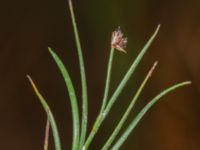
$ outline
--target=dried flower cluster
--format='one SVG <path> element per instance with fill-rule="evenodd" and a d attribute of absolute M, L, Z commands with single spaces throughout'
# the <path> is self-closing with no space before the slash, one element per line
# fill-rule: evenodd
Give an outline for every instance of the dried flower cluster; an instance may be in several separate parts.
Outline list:
<path fill-rule="evenodd" d="M 127 44 L 127 38 L 122 36 L 124 35 L 123 34 L 119 26 L 115 31 L 112 32 L 111 45 L 112 47 L 118 50 L 126 53 L 125 49 Z"/>

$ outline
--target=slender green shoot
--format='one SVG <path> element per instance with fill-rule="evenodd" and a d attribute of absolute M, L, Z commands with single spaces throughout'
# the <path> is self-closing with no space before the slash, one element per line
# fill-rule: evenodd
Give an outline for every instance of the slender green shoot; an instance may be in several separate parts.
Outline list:
<path fill-rule="evenodd" d="M 83 56 L 79 34 L 76 22 L 76 19 L 72 2 L 72 0 L 68 0 L 69 9 L 72 23 L 75 40 L 76 47 L 78 55 L 81 82 L 82 98 L 82 107 L 81 118 L 79 115 L 79 110 L 76 93 L 73 83 L 70 77 L 69 73 L 64 64 L 57 54 L 50 48 L 48 48 L 50 53 L 54 60 L 61 73 L 65 83 L 69 95 L 72 114 L 73 130 L 72 146 L 71 150 L 88 150 L 94 138 L 106 117 L 107 117 L 117 99 L 134 73 L 146 53 L 159 32 L 160 24 L 157 27 L 153 34 L 146 43 L 138 55 L 129 68 L 114 92 L 110 98 L 110 85 L 112 70 L 112 66 L 115 49 L 116 50 L 126 53 L 127 38 L 123 34 L 120 27 L 112 33 L 111 44 L 111 48 L 108 63 L 106 75 L 105 87 L 101 106 L 100 111 L 98 115 L 88 136 L 86 137 L 87 133 L 88 119 L 88 100 L 87 85 L 85 68 Z M 163 91 L 151 100 L 136 116 L 131 122 L 122 134 L 117 141 L 113 145 L 113 143 L 127 120 L 130 113 L 146 85 L 152 74 L 154 70 L 157 65 L 156 61 L 144 79 L 124 113 L 116 127 L 103 146 L 101 150 L 108 150 L 111 146 L 111 150 L 118 150 L 124 143 L 140 121 L 144 116 L 149 109 L 165 95 L 181 87 L 187 85 L 192 83 L 189 81 L 179 83 L 168 88 Z M 55 150 L 61 150 L 61 144 L 57 127 L 56 122 L 48 104 L 44 98 L 40 93 L 35 84 L 29 75 L 26 75 L 41 103 L 43 108 L 46 112 L 47 116 L 47 121 L 45 130 L 44 145 L 44 150 L 48 150 L 49 142 L 49 130 L 51 125 L 54 140 Z"/>
<path fill-rule="evenodd" d="M 183 82 L 175 85 L 169 88 L 164 90 L 164 91 L 159 94 L 148 103 L 139 113 L 133 120 L 127 128 L 123 133 L 122 135 L 117 141 L 111 149 L 112 150 L 118 150 L 126 140 L 131 133 L 135 128 L 139 122 L 150 108 L 159 100 L 164 96 L 169 93 L 173 91 L 178 88 L 185 86 L 192 83 L 190 82 L 192 81 L 185 81 L 187 82 Z"/>
<path fill-rule="evenodd" d="M 143 90 L 147 82 L 150 78 L 154 70 L 157 65 L 157 60 L 149 71 L 144 80 L 139 88 L 130 104 L 129 103 L 128 107 L 125 112 L 123 116 L 115 129 L 111 135 L 107 141 L 106 139 L 106 142 L 102 149 L 102 150 L 106 150 L 110 147 L 112 143 L 115 139 L 119 133 L 119 132 L 122 128 L 122 127 L 127 119 L 131 111 Z"/>
<path fill-rule="evenodd" d="M 103 99 L 103 103 L 102 104 L 100 113 L 102 113 L 107 103 L 108 95 L 109 91 L 110 81 L 112 69 L 112 64 L 113 60 L 114 52 L 115 51 L 113 47 L 112 47 L 110 51 L 110 53 L 108 65 L 107 74 L 105 88 Z"/>
<path fill-rule="evenodd" d="M 160 26 L 159 24 L 154 33 L 145 45 L 142 50 L 137 57 L 133 63 L 124 77 L 114 93 L 106 106 L 105 110 L 98 116 L 88 137 L 85 144 L 84 143 L 84 148 L 87 150 L 93 139 L 98 130 L 102 123 L 105 118 L 108 114 L 116 100 L 124 88 L 131 76 L 134 72 L 144 55 L 147 51 L 150 46 L 155 38 L 160 28 Z"/>
<path fill-rule="evenodd" d="M 88 104 L 87 87 L 85 71 L 83 56 L 81 46 L 80 40 L 76 23 L 72 2 L 73 1 L 69 0 L 69 7 L 72 21 L 74 33 L 75 34 L 75 38 L 78 54 L 79 61 L 80 67 L 81 80 L 82 86 L 82 116 L 81 131 L 80 142 L 79 144 L 80 148 L 82 147 L 85 141 L 85 139 L 87 131 L 87 126 L 88 108 Z"/>
<path fill-rule="evenodd" d="M 60 70 L 61 73 L 63 77 L 68 90 L 69 95 L 71 104 L 72 115 L 73 121 L 73 135 L 72 148 L 73 150 L 77 150 L 78 149 L 79 139 L 80 126 L 79 117 L 79 113 L 77 101 L 76 95 L 73 84 L 68 72 L 60 58 L 57 55 L 50 47 L 49 50 L 49 51 L 57 65 Z"/>
<path fill-rule="evenodd" d="M 49 132 L 50 124 L 48 119 L 47 117 L 46 127 L 45 128 L 45 132 L 44 145 L 44 150 L 48 150 L 49 140 Z"/>
<path fill-rule="evenodd" d="M 29 80 L 29 81 L 31 84 L 38 98 L 39 98 L 40 102 L 42 105 L 47 114 L 48 118 L 48 119 L 50 122 L 51 126 L 54 139 L 55 146 L 55 150 L 61 150 L 61 144 L 58 131 L 57 127 L 56 122 L 52 113 L 49 106 L 48 105 L 45 99 L 44 98 L 40 93 L 35 84 L 29 75 L 27 75 L 27 77 Z"/>
<path fill-rule="evenodd" d="M 144 55 L 147 51 L 151 45 L 156 36 L 157 35 L 160 28 L 160 25 L 158 25 L 154 33 L 145 45 L 144 47 L 135 60 L 131 66 L 121 82 L 114 93 L 109 101 L 108 106 L 107 104 L 106 108 L 104 112 L 106 116 L 107 115 L 115 102 L 118 97 L 124 88 L 131 76 L 135 71 L 138 65 L 141 61 Z"/>

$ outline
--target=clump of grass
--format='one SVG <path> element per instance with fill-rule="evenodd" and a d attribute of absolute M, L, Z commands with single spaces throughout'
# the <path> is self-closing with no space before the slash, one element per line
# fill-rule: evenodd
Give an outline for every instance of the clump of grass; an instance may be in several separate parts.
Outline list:
<path fill-rule="evenodd" d="M 120 28 L 119 28 L 112 33 L 111 47 L 106 78 L 104 94 L 101 107 L 98 115 L 91 130 L 87 136 L 88 109 L 87 86 L 84 63 L 80 41 L 77 27 L 73 7 L 72 2 L 73 1 L 69 0 L 69 7 L 72 21 L 77 49 L 78 56 L 80 67 L 80 71 L 82 90 L 82 111 L 81 122 L 80 120 L 79 113 L 80 109 L 78 108 L 77 101 L 76 92 L 71 79 L 68 71 L 64 65 L 62 61 L 54 51 L 49 47 L 49 51 L 51 55 L 58 67 L 62 75 L 67 88 L 70 99 L 73 122 L 73 127 L 72 150 L 88 150 L 94 138 L 102 124 L 104 120 L 108 115 L 113 105 L 118 99 L 117 99 L 120 94 L 133 74 L 158 33 L 160 26 L 159 24 L 156 29 L 139 54 L 134 61 L 110 98 L 109 97 L 109 92 L 110 82 L 112 70 L 112 64 L 115 50 L 121 51 L 126 53 L 125 48 L 126 48 L 127 40 L 124 36 Z M 128 126 L 116 140 L 116 138 L 123 126 L 146 84 L 153 72 L 153 71 L 157 65 L 157 60 L 148 73 L 138 89 L 135 95 L 128 106 L 119 122 L 114 129 L 111 135 L 110 135 L 101 149 L 106 150 L 110 149 L 113 150 L 118 150 L 127 139 L 132 132 L 148 110 L 159 100 L 164 96 L 169 93 L 177 89 L 186 85 L 191 84 L 191 82 L 187 81 L 176 84 L 166 89 L 152 99 L 132 120 Z M 61 144 L 57 127 L 55 119 L 49 106 L 45 99 L 41 94 L 37 88 L 35 84 L 29 75 L 27 75 L 28 78 L 45 111 L 47 115 L 47 123 L 46 127 L 45 134 L 44 150 L 48 150 L 49 126 L 49 122 L 51 127 L 54 139 L 55 149 L 57 150 L 61 150 Z"/>

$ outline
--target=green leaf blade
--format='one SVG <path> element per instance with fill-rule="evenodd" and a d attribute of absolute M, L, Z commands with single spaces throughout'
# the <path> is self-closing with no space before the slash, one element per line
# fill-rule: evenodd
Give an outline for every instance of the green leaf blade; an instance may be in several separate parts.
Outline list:
<path fill-rule="evenodd" d="M 79 138 L 80 134 L 79 135 L 80 130 L 79 113 L 77 101 L 76 95 L 72 81 L 66 68 L 65 67 L 65 66 L 61 60 L 54 51 L 50 48 L 49 47 L 49 51 L 51 55 L 56 63 L 63 77 L 69 94 L 71 106 L 72 113 L 73 125 L 73 134 L 72 149 L 77 149 L 78 147 L 79 142 Z"/>
<path fill-rule="evenodd" d="M 73 29 L 74 32 L 76 45 L 78 54 L 80 70 L 81 79 L 82 89 L 82 115 L 81 130 L 80 141 L 79 145 L 79 149 L 81 149 L 85 141 L 87 131 L 88 113 L 88 102 L 87 89 L 86 76 L 84 62 L 82 51 L 81 44 L 79 36 L 78 28 L 77 27 L 76 20 L 74 12 L 73 5 L 71 0 L 68 0 L 70 12 L 71 17 L 72 21 Z M 73 148 L 73 150 L 78 150 L 75 148 Z"/>
<path fill-rule="evenodd" d="M 157 65 L 157 60 L 153 65 L 151 69 L 150 69 L 142 83 L 138 89 L 134 97 L 128 106 L 128 107 L 123 115 L 121 119 L 117 125 L 113 132 L 104 145 L 102 149 L 102 150 L 106 150 L 110 147 L 112 143 L 115 139 L 119 133 L 128 117 L 135 104 L 143 90 L 147 82 L 150 78 L 154 70 Z"/>
<path fill-rule="evenodd" d="M 159 100 L 164 96 L 169 93 L 177 89 L 178 88 L 191 84 L 191 82 L 189 81 L 185 81 L 187 82 L 183 82 L 170 87 L 159 94 L 150 101 L 139 113 L 133 120 L 127 128 L 122 135 L 117 141 L 111 149 L 112 150 L 118 150 L 126 140 L 131 133 L 135 128 L 139 122 L 150 108 Z"/>

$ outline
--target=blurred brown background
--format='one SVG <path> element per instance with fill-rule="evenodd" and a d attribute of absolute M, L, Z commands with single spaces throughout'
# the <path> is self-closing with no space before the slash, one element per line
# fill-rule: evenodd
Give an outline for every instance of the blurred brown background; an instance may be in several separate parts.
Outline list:
<path fill-rule="evenodd" d="M 100 130 L 100 134 L 95 139 L 91 149 L 100 149 L 100 145 L 103 144 L 125 109 L 148 70 L 155 60 L 159 60 L 159 65 L 138 103 L 135 110 L 130 119 L 154 96 L 163 89 L 177 82 L 185 80 L 192 80 L 193 85 L 178 90 L 165 97 L 145 116 L 129 139 L 121 149 L 128 150 L 136 149 L 141 150 L 196 150 L 200 149 L 200 81 L 199 77 L 200 73 L 200 1 L 196 0 L 167 0 L 108 0 L 73 0 L 75 8 L 81 39 L 85 61 L 89 94 L 89 120 L 90 128 L 99 110 L 103 91 L 106 68 L 109 51 L 111 33 L 119 24 L 129 40 L 127 50 L 127 55 L 116 51 L 114 61 L 111 92 L 113 92 L 132 62 L 154 30 L 159 23 L 162 23 L 161 31 L 134 75 L 120 97 L 118 102 L 114 106 L 111 113 Z M 71 76 L 78 91 L 79 99 L 81 94 L 78 63 L 73 34 L 67 2 L 67 0 L 2 0 L 0 7 L 0 83 L 0 150 L 40 150 L 43 146 L 43 140 L 46 117 L 44 112 L 26 78 L 26 74 L 30 74 L 38 86 L 40 90 L 47 99 L 55 115 L 61 136 L 63 149 L 70 149 L 71 141 L 71 117 L 70 104 L 63 80 L 54 62 L 48 52 L 47 47 L 50 46 L 59 54 L 70 71 Z M 52 139 L 50 149 L 54 149 Z"/>

